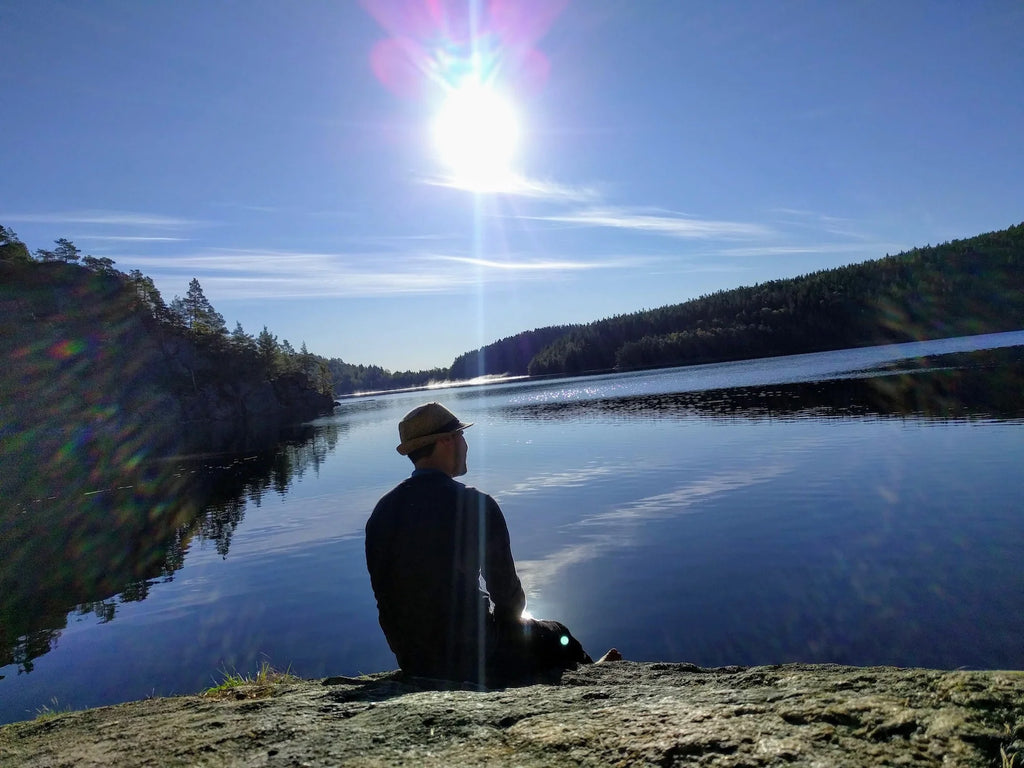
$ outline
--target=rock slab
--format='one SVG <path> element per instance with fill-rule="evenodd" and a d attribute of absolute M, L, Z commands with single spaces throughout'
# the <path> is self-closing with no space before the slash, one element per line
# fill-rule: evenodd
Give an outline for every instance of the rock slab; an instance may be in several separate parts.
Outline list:
<path fill-rule="evenodd" d="M 41 718 L 0 727 L 0 764 L 8 768 L 74 766 L 681 766 L 1021 766 L 1024 754 L 1024 672 L 964 671 L 800 665 L 706 669 L 686 664 L 616 662 L 587 666 L 565 673 L 557 683 L 496 690 L 471 690 L 394 673 L 316 681 L 286 679 L 270 684 L 249 684 L 223 693 L 149 700 Z"/>

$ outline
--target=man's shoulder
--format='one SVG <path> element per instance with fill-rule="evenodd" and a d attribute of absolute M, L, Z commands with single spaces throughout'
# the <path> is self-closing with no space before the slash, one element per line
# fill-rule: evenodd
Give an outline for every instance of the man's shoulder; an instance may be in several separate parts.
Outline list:
<path fill-rule="evenodd" d="M 411 494 L 416 495 L 433 492 L 445 488 L 455 488 L 460 489 L 464 486 L 441 472 L 424 472 L 407 477 L 382 496 L 377 504 L 377 508 L 388 505 Z"/>
<path fill-rule="evenodd" d="M 467 485 L 441 472 L 424 472 L 415 474 L 403 480 L 381 497 L 377 504 L 377 508 L 385 507 L 410 494 L 419 495 L 424 493 L 439 492 L 446 490 L 465 497 L 484 500 L 490 504 L 496 504 L 492 496 L 472 486 Z"/>
<path fill-rule="evenodd" d="M 459 483 L 462 491 L 468 495 L 482 497 L 493 500 L 489 494 L 480 490 L 475 487 L 466 485 Z"/>
<path fill-rule="evenodd" d="M 412 478 L 406 478 L 393 487 L 382 496 L 377 503 L 376 508 L 384 507 L 403 495 L 408 492 L 410 482 Z"/>
<path fill-rule="evenodd" d="M 487 509 L 500 514 L 500 507 L 493 497 L 489 494 L 474 487 L 458 483 L 459 491 L 463 498 L 465 503 L 471 506 Z"/>

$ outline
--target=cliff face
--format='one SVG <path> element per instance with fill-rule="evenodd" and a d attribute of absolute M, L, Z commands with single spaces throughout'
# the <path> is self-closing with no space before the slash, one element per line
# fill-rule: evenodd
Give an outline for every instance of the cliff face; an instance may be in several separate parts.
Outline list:
<path fill-rule="evenodd" d="M 1016 766 L 1024 749 L 1024 673 L 789 665 L 771 667 L 704 669 L 685 664 L 614 662 L 588 666 L 564 674 L 558 683 L 488 691 L 466 690 L 391 673 L 365 677 L 252 684 L 213 694 L 151 700 L 17 723 L 0 728 L 0 764 L 7 766 L 204 765 L 208 766 L 383 765 L 434 766 L 880 766 Z"/>

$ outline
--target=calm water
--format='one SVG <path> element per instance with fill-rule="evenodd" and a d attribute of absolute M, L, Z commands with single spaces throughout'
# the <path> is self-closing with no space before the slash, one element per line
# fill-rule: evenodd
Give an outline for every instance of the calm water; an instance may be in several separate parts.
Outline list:
<path fill-rule="evenodd" d="M 228 670 L 252 674 L 262 660 L 305 677 L 372 672 L 396 667 L 379 628 L 363 557 L 363 524 L 377 499 L 411 470 L 396 452 L 398 419 L 413 406 L 437 398 L 475 426 L 468 432 L 470 473 L 462 479 L 493 494 L 506 512 L 517 562 L 534 616 L 562 619 L 595 657 L 614 645 L 632 660 L 688 661 L 707 666 L 805 661 L 940 667 L 1024 668 L 1024 512 L 1019 498 L 1024 454 L 1024 398 L 1019 380 L 945 372 L 877 377 L 869 369 L 911 357 L 1024 343 L 1020 333 L 641 373 L 393 394 L 345 400 L 332 416 L 303 427 L 269 455 L 158 463 L 131 481 L 85 496 L 38 501 L 17 511 L 1 511 L 0 622 L 0 723 L 32 717 L 42 708 L 75 708 L 208 688 Z"/>

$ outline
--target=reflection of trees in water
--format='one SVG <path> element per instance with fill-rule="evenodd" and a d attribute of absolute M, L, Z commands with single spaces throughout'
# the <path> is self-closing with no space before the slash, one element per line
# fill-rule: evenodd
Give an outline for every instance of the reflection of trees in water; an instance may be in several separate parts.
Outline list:
<path fill-rule="evenodd" d="M 692 416 L 729 419 L 738 418 L 812 417 L 821 418 L 869 416 L 956 419 L 1024 419 L 1024 347 L 976 353 L 964 353 L 903 362 L 875 371 L 866 371 L 854 378 L 613 398 L 519 405 L 506 409 L 513 419 L 578 419 L 596 414 L 629 418 L 681 418 Z"/>
<path fill-rule="evenodd" d="M 63 486 L 61 494 L 41 499 L 6 499 L 0 514 L 0 667 L 16 663 L 20 672 L 32 672 L 34 659 L 52 650 L 70 616 L 94 615 L 102 622 L 113 621 L 119 605 L 144 600 L 154 584 L 170 581 L 182 567 L 192 541 L 211 542 L 221 556 L 226 556 L 233 536 L 250 502 L 259 505 L 269 491 L 284 495 L 293 480 L 311 470 L 317 473 L 347 426 L 333 423 L 291 428 L 265 450 L 242 456 L 173 457 L 149 462 L 115 478 L 106 478 L 104 487 Z M 53 487 L 61 487 L 63 478 L 51 478 Z M 85 471 L 71 476 L 89 476 Z"/>

